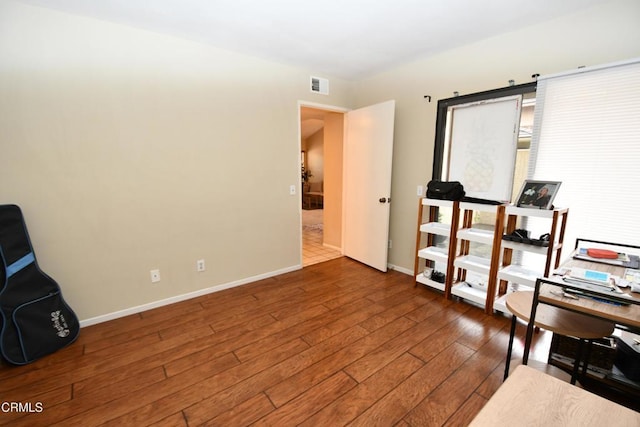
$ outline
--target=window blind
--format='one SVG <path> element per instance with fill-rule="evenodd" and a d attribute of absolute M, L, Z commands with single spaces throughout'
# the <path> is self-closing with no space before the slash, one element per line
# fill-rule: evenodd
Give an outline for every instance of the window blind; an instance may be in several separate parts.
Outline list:
<path fill-rule="evenodd" d="M 574 72 L 539 77 L 528 175 L 531 179 L 563 182 L 553 205 L 569 208 L 564 256 L 569 254 L 577 237 L 614 242 L 640 245 L 640 227 L 637 219 L 640 213 L 640 58 L 633 60 L 602 66 L 578 69 Z"/>

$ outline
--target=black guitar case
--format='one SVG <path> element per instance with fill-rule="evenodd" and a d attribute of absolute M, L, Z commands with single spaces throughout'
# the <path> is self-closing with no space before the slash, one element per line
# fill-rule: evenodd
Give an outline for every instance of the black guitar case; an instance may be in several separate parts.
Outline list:
<path fill-rule="evenodd" d="M 26 364 L 60 349 L 72 343 L 79 335 L 79 322 L 74 312 L 63 299 L 59 285 L 39 269 L 20 208 L 15 205 L 0 205 L 0 304 L 1 323 L 0 338 L 0 351 L 6 361 L 18 365 Z"/>

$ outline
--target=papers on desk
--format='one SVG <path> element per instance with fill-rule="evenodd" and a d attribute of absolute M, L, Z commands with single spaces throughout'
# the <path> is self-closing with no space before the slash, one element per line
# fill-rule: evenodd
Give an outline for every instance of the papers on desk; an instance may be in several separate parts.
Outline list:
<path fill-rule="evenodd" d="M 629 286 L 632 292 L 640 292 L 640 270 L 627 268 L 625 270 L 624 277 L 618 282 L 619 286 Z"/>
<path fill-rule="evenodd" d="M 633 300 L 633 297 L 620 291 L 615 285 L 604 285 L 600 283 L 584 279 L 580 279 L 569 276 L 562 277 L 562 281 L 571 286 L 571 288 L 565 288 L 564 292 L 570 293 L 580 297 L 584 297 L 607 303 L 623 305 L 629 305 L 631 302 L 625 302 L 624 299 L 628 299 Z M 580 290 L 589 291 L 584 293 Z"/>
<path fill-rule="evenodd" d="M 626 268 L 622 277 L 614 276 L 612 274 L 611 278 L 618 287 L 622 288 L 629 288 L 632 292 L 636 293 L 640 293 L 640 270 L 634 269 Z"/>
<path fill-rule="evenodd" d="M 598 258 L 590 256 L 587 252 L 589 248 L 580 248 L 574 253 L 573 258 L 585 261 L 595 262 L 618 266 L 637 269 L 640 268 L 640 257 L 636 255 L 632 255 L 623 253 L 618 253 L 618 258 L 613 259 L 607 258 Z"/>
<path fill-rule="evenodd" d="M 560 275 L 559 281 L 568 284 L 563 289 L 563 293 L 574 295 L 578 297 L 590 298 L 598 301 L 621 305 L 628 305 L 625 299 L 635 300 L 633 297 L 625 293 L 618 286 L 620 279 L 603 272 L 573 267 L 561 269 L 564 271 L 557 271 L 553 274 Z"/>

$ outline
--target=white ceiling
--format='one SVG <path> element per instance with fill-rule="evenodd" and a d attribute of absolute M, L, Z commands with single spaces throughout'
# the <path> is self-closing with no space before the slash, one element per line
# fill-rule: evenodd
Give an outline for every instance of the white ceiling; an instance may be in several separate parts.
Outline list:
<path fill-rule="evenodd" d="M 25 3 L 180 37 L 208 44 L 220 48 L 308 69 L 310 74 L 355 80 L 459 46 L 567 14 L 608 0 L 280 0 L 17 0 Z M 323 127 L 323 112 L 304 108 L 301 112 L 301 130 L 303 140 Z"/>
<path fill-rule="evenodd" d="M 325 0 L 318 1 L 300 0 L 17 0 L 22 2 L 177 36 L 209 44 L 221 48 L 305 68 L 315 75 L 357 79 L 449 49 L 573 12 L 607 0 Z"/>

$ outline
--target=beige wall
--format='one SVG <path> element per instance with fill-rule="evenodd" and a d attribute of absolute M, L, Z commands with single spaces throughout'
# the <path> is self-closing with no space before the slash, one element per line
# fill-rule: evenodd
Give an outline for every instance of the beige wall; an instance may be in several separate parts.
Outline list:
<path fill-rule="evenodd" d="M 324 179 L 324 133 L 323 129 L 321 129 L 306 139 L 305 143 L 307 159 L 306 169 L 313 175 L 309 179 L 309 183 L 321 183 Z"/>
<path fill-rule="evenodd" d="M 517 84 L 530 82 L 532 73 L 547 74 L 573 69 L 583 65 L 596 65 L 640 56 L 640 3 L 636 0 L 613 0 L 578 13 L 541 24 L 527 27 L 525 22 L 522 29 L 439 54 L 430 58 L 408 64 L 355 83 L 355 108 L 390 99 L 396 99 L 396 110 L 390 236 L 394 244 L 389 254 L 389 263 L 406 272 L 413 272 L 417 208 L 416 186 L 427 184 L 432 175 L 433 154 L 437 100 L 452 97 L 454 91 L 467 94 L 507 86 L 510 79 L 514 79 Z M 423 95 L 430 95 L 433 100 L 429 103 Z"/>
<path fill-rule="evenodd" d="M 418 61 L 362 81 L 346 82 L 331 77 L 331 96 L 311 94 L 308 90 L 309 75 L 315 72 L 262 61 L 175 38 L 0 0 L 0 196 L 0 203 L 16 203 L 23 207 L 40 266 L 62 285 L 65 297 L 83 320 L 237 283 L 300 267 L 300 196 L 289 196 L 289 185 L 300 186 L 299 167 L 298 101 L 345 107 L 363 106 L 390 99 L 397 100 L 392 196 L 390 263 L 408 271 L 412 269 L 417 201 L 416 186 L 430 179 L 437 99 L 505 86 L 510 78 L 522 84 L 534 73 L 547 73 L 640 56 L 640 3 L 634 0 L 612 1 L 579 14 L 496 37 Z M 148 274 L 151 268 L 161 269 L 162 281 L 152 286 Z M 195 273 L 195 261 L 204 257 L 208 271 Z M 431 94 L 431 104 L 422 98 Z"/>
<path fill-rule="evenodd" d="M 344 116 L 342 113 L 326 113 L 324 121 L 324 142 L 325 164 L 324 174 L 325 180 L 323 242 L 325 244 L 335 248 L 342 248 L 342 215 L 343 175 L 343 150 Z"/>
<path fill-rule="evenodd" d="M 40 267 L 60 283 L 66 298 L 82 320 L 297 268 L 301 266 L 299 141 L 298 104 L 300 100 L 349 107 L 346 82 L 331 78 L 332 96 L 314 95 L 307 89 L 311 72 L 230 53 L 189 41 L 1 0 L 0 13 L 0 203 L 16 203 L 23 208 Z M 149 270 L 160 268 L 162 281 L 150 284 Z M 197 259 L 205 259 L 207 270 L 198 274 L 195 269 Z M 289 185 L 297 185 L 299 194 L 289 196 Z"/>

